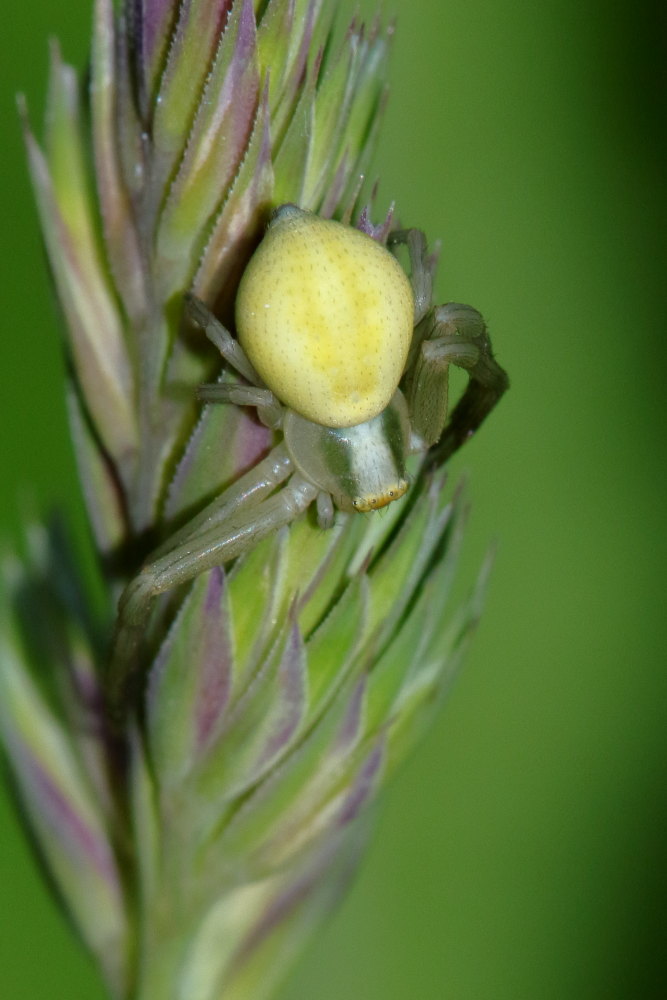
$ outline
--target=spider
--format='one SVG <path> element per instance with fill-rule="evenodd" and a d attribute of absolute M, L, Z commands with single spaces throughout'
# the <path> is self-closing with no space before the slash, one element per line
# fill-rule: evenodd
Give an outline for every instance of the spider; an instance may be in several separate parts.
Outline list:
<path fill-rule="evenodd" d="M 202 401 L 255 408 L 259 420 L 282 435 L 269 454 L 225 491 L 151 556 L 121 597 L 114 660 L 120 664 L 138 648 L 153 598 L 213 567 L 234 559 L 271 533 L 299 517 L 314 501 L 321 528 L 333 525 L 335 509 L 366 514 L 402 497 L 408 489 L 407 456 L 422 452 L 430 465 L 440 465 L 473 433 L 509 385 L 507 375 L 494 359 L 485 323 L 475 308 L 454 303 L 431 308 L 432 266 L 423 232 L 415 229 L 396 231 L 389 235 L 389 248 L 406 245 L 410 263 L 410 280 L 391 251 L 361 231 L 288 204 L 276 209 L 263 240 L 241 278 L 236 305 L 236 340 L 195 296 L 186 296 L 186 312 L 204 331 L 242 382 L 200 386 L 197 394 Z M 463 367 L 470 377 L 467 388 L 447 421 L 448 365 Z"/>

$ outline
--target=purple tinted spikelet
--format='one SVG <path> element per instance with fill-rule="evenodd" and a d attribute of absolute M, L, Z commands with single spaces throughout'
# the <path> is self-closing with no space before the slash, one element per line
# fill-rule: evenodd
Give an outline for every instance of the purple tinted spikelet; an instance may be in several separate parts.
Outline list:
<path fill-rule="evenodd" d="M 479 614 L 480 588 L 468 605 L 443 617 L 461 539 L 462 499 L 444 500 L 442 475 L 416 477 L 408 496 L 380 516 L 342 516 L 325 532 L 306 516 L 269 536 L 241 557 L 158 599 L 145 631 L 145 654 L 123 719 L 109 713 L 105 676 L 117 596 L 139 569 L 150 545 L 164 544 L 181 524 L 266 455 L 275 435 L 240 406 L 197 406 L 195 386 L 220 374 L 220 355 L 183 318 L 184 295 L 192 291 L 231 324 L 237 283 L 274 207 L 285 201 L 348 222 L 386 243 L 393 213 L 375 223 L 361 193 L 386 95 L 384 73 L 391 30 L 354 21 L 341 38 L 332 28 L 335 3 L 317 0 L 128 0 L 116 11 L 111 0 L 96 0 L 88 87 L 52 48 L 46 130 L 40 146 L 22 109 L 27 155 L 53 281 L 65 320 L 72 436 L 106 596 L 106 618 L 91 612 L 82 576 L 57 525 L 29 529 L 24 561 L 6 560 L 0 607 L 0 734 L 27 817 L 72 921 L 102 970 L 110 995 L 123 1000 L 260 1000 L 273 994 L 291 961 L 339 898 L 356 866 L 368 833 L 368 806 L 423 729 L 448 685 Z"/>

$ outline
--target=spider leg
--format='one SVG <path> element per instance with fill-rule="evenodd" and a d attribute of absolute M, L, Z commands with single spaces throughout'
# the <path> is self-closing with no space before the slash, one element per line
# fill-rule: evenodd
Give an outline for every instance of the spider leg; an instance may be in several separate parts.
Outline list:
<path fill-rule="evenodd" d="M 112 704 L 118 708 L 124 700 L 129 682 L 136 670 L 141 641 L 148 624 L 152 601 L 157 595 L 187 582 L 206 571 L 236 558 L 278 529 L 289 524 L 308 508 L 319 492 L 319 488 L 296 474 L 281 490 L 258 503 L 238 503 L 221 522 L 194 533 L 168 551 L 149 560 L 125 589 L 120 599 L 108 681 L 108 688 Z"/>
<path fill-rule="evenodd" d="M 426 333 L 407 378 L 405 389 L 411 414 L 413 430 L 420 442 L 415 451 L 430 448 L 428 464 L 442 464 L 473 434 L 509 386 L 507 374 L 494 358 L 486 325 L 480 313 L 472 307 L 456 303 L 436 307 L 425 321 Z M 451 363 L 468 371 L 469 379 L 467 388 L 447 421 L 448 385 L 448 368 Z"/>
<path fill-rule="evenodd" d="M 270 453 L 213 500 L 181 528 L 171 534 L 167 540 L 150 555 L 151 561 L 166 554 L 187 541 L 192 541 L 199 535 L 211 529 L 222 522 L 241 506 L 248 506 L 259 503 L 288 478 L 295 469 L 285 446 L 281 443 L 272 449 Z"/>
<path fill-rule="evenodd" d="M 263 382 L 248 359 L 239 343 L 208 309 L 203 302 L 191 293 L 186 293 L 185 298 L 185 305 L 186 313 L 192 321 L 203 329 L 207 337 L 219 350 L 225 360 L 252 385 L 264 387 Z"/>
<path fill-rule="evenodd" d="M 269 390 L 233 382 L 217 383 L 198 385 L 196 393 L 197 397 L 200 401 L 211 404 L 231 404 L 252 407 L 269 406 L 275 404 L 275 397 Z"/>
<path fill-rule="evenodd" d="M 330 494 L 321 490 L 317 495 L 316 502 L 318 525 L 323 530 L 333 527 L 335 513 L 332 498 Z"/>
<path fill-rule="evenodd" d="M 415 326 L 422 320 L 431 307 L 434 264 L 434 258 L 428 254 L 425 234 L 419 229 L 396 230 L 388 236 L 388 244 L 389 248 L 403 244 L 407 247 L 409 256 L 411 273 L 410 278 L 413 289 L 415 304 L 414 322 Z"/>
<path fill-rule="evenodd" d="M 197 388 L 197 398 L 203 402 L 211 404 L 230 403 L 239 406 L 255 407 L 259 418 L 264 425 L 273 429 L 277 429 L 281 426 L 283 411 L 283 407 L 270 390 L 237 383 L 221 382 L 201 385 Z"/>

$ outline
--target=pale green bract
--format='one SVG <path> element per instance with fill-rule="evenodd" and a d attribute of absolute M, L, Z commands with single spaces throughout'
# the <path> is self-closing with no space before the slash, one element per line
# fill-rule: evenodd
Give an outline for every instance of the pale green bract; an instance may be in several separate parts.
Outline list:
<path fill-rule="evenodd" d="M 273 994 L 290 963 L 345 888 L 365 843 L 369 805 L 433 713 L 449 683 L 479 613 L 480 587 L 468 605 L 443 617 L 460 542 L 462 501 L 445 499 L 441 472 L 427 478 L 415 468 L 411 492 L 381 515 L 344 515 L 326 532 L 307 516 L 263 541 L 229 567 L 214 569 L 157 601 L 144 637 L 144 661 L 123 720 L 109 713 L 104 678 L 115 603 L 149 550 L 259 459 L 271 445 L 271 433 L 240 407 L 196 407 L 195 386 L 220 372 L 219 358 L 202 336 L 182 324 L 183 295 L 190 290 L 230 323 L 236 286 L 273 206 L 288 201 L 357 226 L 384 243 L 391 219 L 373 227 L 359 195 L 385 97 L 384 69 L 389 31 L 354 22 L 340 43 L 332 44 L 331 24 L 336 5 L 318 0 L 128 0 L 116 14 L 109 0 L 96 0 L 89 87 L 53 49 L 45 137 L 39 146 L 24 117 L 29 162 L 49 261 L 66 324 L 71 376 L 67 394 L 73 441 L 107 597 L 107 618 L 98 621 L 60 525 L 29 526 L 23 561 L 5 560 L 0 633 L 0 722 L 4 746 L 26 814 L 66 909 L 99 965 L 112 997 L 142 1000 L 260 1000 Z"/>

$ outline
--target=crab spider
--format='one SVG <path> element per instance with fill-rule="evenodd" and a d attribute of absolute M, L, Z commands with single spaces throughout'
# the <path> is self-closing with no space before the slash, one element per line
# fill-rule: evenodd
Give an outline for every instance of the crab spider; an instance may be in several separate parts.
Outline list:
<path fill-rule="evenodd" d="M 236 302 L 236 340 L 196 297 L 188 296 L 186 306 L 191 319 L 201 327 L 242 382 L 200 386 L 200 400 L 254 408 L 260 421 L 281 434 L 281 439 L 267 455 L 152 555 L 121 597 L 112 668 L 116 678 L 126 672 L 140 642 L 153 598 L 209 569 L 236 558 L 266 536 L 297 518 L 315 501 L 320 527 L 331 527 L 335 510 L 366 513 L 384 506 L 407 492 L 406 460 L 410 454 L 423 453 L 429 463 L 441 464 L 473 433 L 509 385 L 506 374 L 494 359 L 483 318 L 474 308 L 454 303 L 431 308 L 432 269 L 423 232 L 414 229 L 394 232 L 389 237 L 389 248 L 406 245 L 410 262 L 410 281 L 392 252 L 358 230 L 285 204 L 275 212 L 264 238 L 242 277 Z M 447 421 L 448 365 L 464 367 L 470 378 L 465 392 Z"/>

